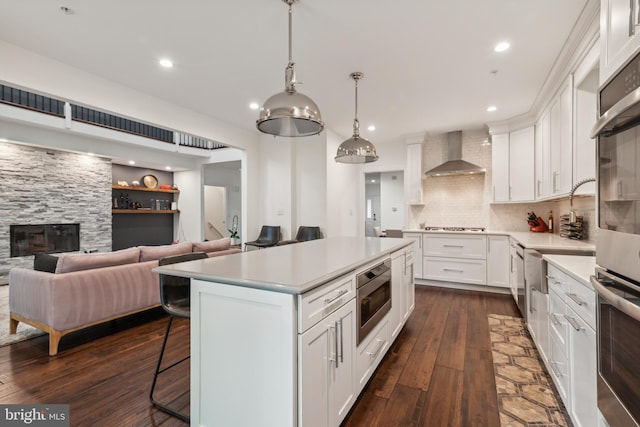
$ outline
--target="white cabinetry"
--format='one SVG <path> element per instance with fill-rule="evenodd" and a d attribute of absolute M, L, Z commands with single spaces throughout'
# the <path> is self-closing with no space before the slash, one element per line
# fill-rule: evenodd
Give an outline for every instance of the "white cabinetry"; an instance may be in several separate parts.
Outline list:
<path fill-rule="evenodd" d="M 536 199 L 543 199 L 569 194 L 573 184 L 574 159 L 573 130 L 573 76 L 569 75 L 536 124 L 535 137 L 535 184 L 535 193 Z"/>
<path fill-rule="evenodd" d="M 509 252 L 510 258 L 509 262 L 510 280 L 510 285 L 511 293 L 513 297 L 515 302 L 517 303 L 518 283 L 517 258 L 518 258 L 517 249 L 517 242 L 513 239 L 509 239 L 510 248 Z"/>
<path fill-rule="evenodd" d="M 423 275 L 425 279 L 482 285 L 486 284 L 486 236 L 482 235 L 433 233 L 423 235 Z"/>
<path fill-rule="evenodd" d="M 590 133 L 597 119 L 598 70 L 599 44 L 595 44 L 574 74 L 574 122 L 573 171 L 573 181 L 574 185 L 582 180 L 596 177 L 596 157 L 595 140 L 591 138 Z M 579 187 L 576 192 L 577 195 L 595 195 L 595 183 L 589 183 Z"/>
<path fill-rule="evenodd" d="M 423 245 L 423 233 L 419 233 L 403 232 L 403 238 L 415 240 L 414 247 L 414 253 L 415 259 L 416 261 L 413 267 L 414 278 L 423 278 L 422 265 L 421 261 L 423 256 L 422 243 Z"/>
<path fill-rule="evenodd" d="M 392 277 L 391 281 L 392 291 L 392 306 L 389 319 L 391 334 L 392 343 L 398 335 L 405 323 L 408 317 L 414 308 L 415 292 L 415 280 L 413 276 L 414 252 L 412 248 L 399 251 L 391 255 L 392 265 Z"/>
<path fill-rule="evenodd" d="M 489 235 L 487 238 L 487 285 L 506 288 L 510 288 L 510 264 L 509 260 L 510 254 L 509 236 Z"/>
<path fill-rule="evenodd" d="M 407 144 L 407 155 L 405 179 L 405 194 L 407 198 L 407 203 L 411 205 L 419 205 L 423 204 L 422 179 L 422 144 Z"/>
<path fill-rule="evenodd" d="M 322 320 L 310 329 L 300 335 L 299 344 L 300 358 L 299 362 L 300 382 L 300 425 L 338 426 L 345 417 L 356 398 L 355 377 L 355 333 L 356 301 L 352 300 Z"/>
<path fill-rule="evenodd" d="M 549 296 L 532 287 L 529 297 L 527 301 L 528 306 L 527 321 L 530 332 L 535 342 L 542 359 L 546 362 L 549 352 L 549 324 L 548 320 L 549 304 Z"/>
<path fill-rule="evenodd" d="M 518 202 L 534 200 L 534 184 L 535 174 L 534 161 L 534 130 L 533 126 L 507 134 L 492 135 L 492 168 L 493 202 Z"/>
<path fill-rule="evenodd" d="M 632 5 L 636 2 L 627 0 L 601 0 L 600 40 L 601 46 L 600 71 L 600 84 L 602 84 L 612 76 L 616 70 L 626 62 L 634 53 L 640 45 L 640 37 L 637 37 L 639 31 L 638 24 L 638 11 L 633 11 L 634 7 Z"/>
<path fill-rule="evenodd" d="M 552 377 L 575 425 L 579 427 L 596 426 L 597 422 L 596 347 L 595 320 L 596 312 L 596 296 L 594 290 L 575 279 L 565 272 L 550 264 L 548 270 L 548 279 L 550 307 L 549 314 L 549 329 L 551 348 L 551 354 L 548 359 L 548 365 Z"/>

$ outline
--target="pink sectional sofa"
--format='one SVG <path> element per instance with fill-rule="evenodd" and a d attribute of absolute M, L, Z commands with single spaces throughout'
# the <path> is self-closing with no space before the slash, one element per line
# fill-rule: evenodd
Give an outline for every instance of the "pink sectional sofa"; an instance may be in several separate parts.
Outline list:
<path fill-rule="evenodd" d="M 61 254 L 55 265 L 55 272 L 38 271 L 24 268 L 13 268 L 9 274 L 10 333 L 15 333 L 19 322 L 27 323 L 49 334 L 49 355 L 57 355 L 60 338 L 68 333 L 107 321 L 159 306 L 160 302 L 158 275 L 150 270 L 158 266 L 158 258 L 192 252 L 206 252 L 210 257 L 238 253 L 240 249 L 230 248 L 230 238 L 213 241 L 193 243 L 189 242 L 163 246 L 142 246 L 106 253 L 80 254 Z"/>

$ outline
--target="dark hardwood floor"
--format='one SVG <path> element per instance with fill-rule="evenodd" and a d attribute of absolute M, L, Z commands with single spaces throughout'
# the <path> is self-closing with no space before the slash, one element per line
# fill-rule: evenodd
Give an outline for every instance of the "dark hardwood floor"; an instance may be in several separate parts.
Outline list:
<path fill-rule="evenodd" d="M 494 313 L 518 316 L 517 308 L 509 296 L 417 286 L 416 307 L 403 330 L 345 421 L 344 426 L 499 426 L 487 314 Z M 0 402 L 4 404 L 15 403 L 70 403 L 71 426 L 185 426 L 181 421 L 150 406 L 148 394 L 167 320 L 161 309 L 126 318 L 63 337 L 58 356 L 48 357 L 48 338 L 44 336 L 0 348 Z M 163 401 L 170 400 L 177 409 L 188 413 L 189 364 L 183 364 L 165 375 L 159 383 L 156 398 Z M 168 347 L 167 360 L 177 360 L 188 352 L 188 321 L 176 320 Z"/>

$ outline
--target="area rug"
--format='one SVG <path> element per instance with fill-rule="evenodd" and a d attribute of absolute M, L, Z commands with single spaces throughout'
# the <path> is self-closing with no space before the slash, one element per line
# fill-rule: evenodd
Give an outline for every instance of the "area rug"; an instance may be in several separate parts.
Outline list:
<path fill-rule="evenodd" d="M 562 402 L 555 389 L 552 380 L 547 373 L 531 338 L 522 319 L 503 315 L 489 314 L 488 319 L 490 330 L 493 360 L 500 417 L 502 427 L 522 427 L 573 426 Z"/>
<path fill-rule="evenodd" d="M 18 342 L 44 334 L 44 332 L 23 323 L 19 323 L 17 333 L 13 335 L 9 334 L 9 285 L 0 285 L 0 347 Z"/>

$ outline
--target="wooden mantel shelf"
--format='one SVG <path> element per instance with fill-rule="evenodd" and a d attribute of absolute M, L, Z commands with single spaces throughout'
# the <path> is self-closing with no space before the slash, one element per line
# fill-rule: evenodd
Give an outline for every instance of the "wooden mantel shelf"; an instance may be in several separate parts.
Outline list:
<path fill-rule="evenodd" d="M 115 190 L 132 191 L 157 192 L 166 193 L 178 193 L 181 192 L 177 189 L 170 189 L 150 188 L 144 187 L 122 186 L 113 184 L 111 188 Z M 156 210 L 154 213 L 158 213 Z"/>
<path fill-rule="evenodd" d="M 160 210 L 140 209 L 112 209 L 112 214 L 177 214 L 181 212 L 178 210 Z"/>

